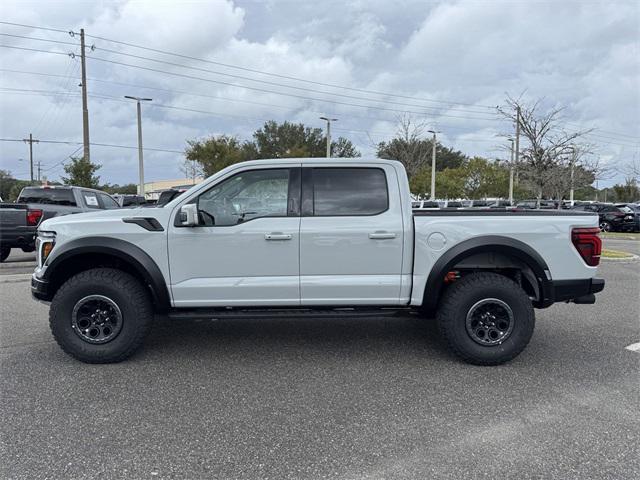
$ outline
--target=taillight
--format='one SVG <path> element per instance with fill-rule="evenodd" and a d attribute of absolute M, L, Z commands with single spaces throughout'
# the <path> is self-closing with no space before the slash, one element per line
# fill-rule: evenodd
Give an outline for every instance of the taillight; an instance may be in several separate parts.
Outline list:
<path fill-rule="evenodd" d="M 579 253 L 588 266 L 597 266 L 600 261 L 600 257 L 602 249 L 602 242 L 599 236 L 600 230 L 597 226 L 592 228 L 574 228 L 572 231 L 572 242 Z"/>
<path fill-rule="evenodd" d="M 28 227 L 29 226 L 37 226 L 41 219 L 43 214 L 43 211 L 39 209 L 29 209 L 28 211 L 27 209 L 27 214 L 26 218 Z"/>

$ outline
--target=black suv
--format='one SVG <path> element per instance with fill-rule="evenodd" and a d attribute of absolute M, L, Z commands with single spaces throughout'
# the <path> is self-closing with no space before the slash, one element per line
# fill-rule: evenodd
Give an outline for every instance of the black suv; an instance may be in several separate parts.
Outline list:
<path fill-rule="evenodd" d="M 573 209 L 576 210 L 590 211 L 598 213 L 599 217 L 599 224 L 601 231 L 607 232 L 612 231 L 633 231 L 636 223 L 634 210 L 627 206 L 618 206 L 611 204 L 600 204 L 595 203 L 591 204 L 576 205 Z"/>

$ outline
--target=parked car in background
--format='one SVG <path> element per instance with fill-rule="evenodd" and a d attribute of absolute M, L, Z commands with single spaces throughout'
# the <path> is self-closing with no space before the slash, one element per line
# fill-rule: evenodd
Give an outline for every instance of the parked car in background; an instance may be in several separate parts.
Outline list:
<path fill-rule="evenodd" d="M 116 194 L 112 196 L 119 204 L 122 207 L 132 207 L 145 205 L 146 203 L 145 197 L 141 195 L 129 194 Z"/>
<path fill-rule="evenodd" d="M 412 202 L 412 208 L 415 209 L 419 210 L 423 209 L 430 210 L 439 209 L 440 207 L 439 203 L 436 201 L 427 200 L 423 200 L 421 201 L 416 201 Z"/>
<path fill-rule="evenodd" d="M 640 204 L 634 203 L 625 203 L 623 204 L 617 204 L 616 207 L 623 208 L 627 208 L 633 211 L 634 220 L 633 224 L 629 230 L 635 232 L 640 232 Z"/>
<path fill-rule="evenodd" d="M 117 209 L 121 206 L 109 195 L 102 191 L 80 187 L 70 186 L 30 186 L 22 189 L 15 203 L 6 203 L 0 204 L 0 261 L 4 261 L 9 255 L 12 248 L 19 248 L 26 252 L 34 251 L 36 230 L 41 221 L 58 216 L 96 210 Z"/>
<path fill-rule="evenodd" d="M 156 203 L 156 206 L 161 207 L 165 205 L 186 191 L 188 189 L 177 189 L 169 189 L 161 192 Z"/>
<path fill-rule="evenodd" d="M 635 218 L 636 214 L 634 210 L 627 206 L 603 205 L 597 211 L 599 218 L 600 229 L 605 232 L 614 231 L 633 231 L 636 223 Z"/>

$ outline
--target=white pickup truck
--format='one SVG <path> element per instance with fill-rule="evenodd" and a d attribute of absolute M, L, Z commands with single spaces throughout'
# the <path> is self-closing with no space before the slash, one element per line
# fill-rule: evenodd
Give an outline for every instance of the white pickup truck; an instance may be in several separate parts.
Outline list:
<path fill-rule="evenodd" d="M 601 250 L 597 214 L 542 210 L 427 210 L 413 213 L 406 173 L 401 163 L 392 160 L 311 158 L 262 160 L 234 164 L 195 186 L 163 207 L 104 211 L 48 219 L 39 226 L 37 244 L 38 264 L 31 281 L 32 295 L 50 304 L 50 327 L 62 350 L 84 362 L 103 363 L 122 361 L 139 349 L 156 313 L 182 318 L 357 315 L 375 316 L 414 312 L 426 317 L 434 316 L 451 350 L 466 362 L 482 365 L 500 364 L 516 357 L 528 343 L 534 330 L 534 308 L 548 308 L 553 302 L 595 303 L 595 294 L 604 288 L 604 281 L 595 277 Z"/>

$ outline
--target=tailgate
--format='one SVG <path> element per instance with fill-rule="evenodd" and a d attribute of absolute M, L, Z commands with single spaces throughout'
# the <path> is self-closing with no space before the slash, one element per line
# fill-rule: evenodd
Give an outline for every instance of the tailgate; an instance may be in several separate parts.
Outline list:
<path fill-rule="evenodd" d="M 1 203 L 0 206 L 0 231 L 7 229 L 13 229 L 26 226 L 26 217 L 28 208 L 26 204 Z"/>

